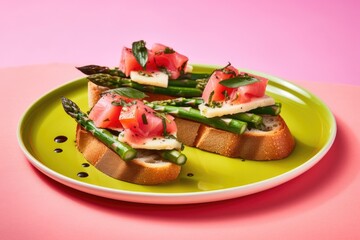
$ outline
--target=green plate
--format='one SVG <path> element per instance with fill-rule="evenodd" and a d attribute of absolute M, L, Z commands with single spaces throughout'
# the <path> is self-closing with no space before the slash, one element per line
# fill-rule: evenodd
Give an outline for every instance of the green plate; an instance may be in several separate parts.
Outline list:
<path fill-rule="evenodd" d="M 75 149 L 75 132 L 76 122 L 63 111 L 60 98 L 64 96 L 76 102 L 83 111 L 87 111 L 87 79 L 79 79 L 64 85 L 46 94 L 30 106 L 21 119 L 18 129 L 18 140 L 21 148 L 32 165 L 48 176 L 68 186 L 88 193 L 119 200 L 145 203 L 166 204 L 183 204 L 216 201 L 238 197 L 262 191 L 278 185 L 290 180 L 311 168 L 323 157 L 332 145 L 336 135 L 336 122 L 328 107 L 318 98 L 304 89 L 291 83 L 273 76 L 251 71 L 246 71 L 266 77 L 270 80 L 267 89 L 267 94 L 283 104 L 281 115 L 286 121 L 296 140 L 296 146 L 293 152 L 288 158 L 275 161 L 256 161 L 228 158 L 189 147 L 185 148 L 184 153 L 188 156 L 188 160 L 182 170 L 178 179 L 172 183 L 154 186 L 145 186 L 128 183 L 114 179 L 102 173 L 92 166 L 87 166 L 85 158 Z M 194 72 L 211 72 L 215 66 L 194 65 Z M 56 143 L 55 139 L 60 136 L 66 136 L 68 141 Z"/>

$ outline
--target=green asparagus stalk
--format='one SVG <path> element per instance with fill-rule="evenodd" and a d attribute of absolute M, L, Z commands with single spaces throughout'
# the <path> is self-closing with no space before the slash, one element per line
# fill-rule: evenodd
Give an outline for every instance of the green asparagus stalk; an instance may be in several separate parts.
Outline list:
<path fill-rule="evenodd" d="M 200 79 L 193 80 L 189 79 L 181 79 L 169 80 L 168 82 L 168 86 L 173 87 L 171 86 L 178 87 L 196 88 L 204 91 L 204 89 L 208 81 L 208 79 L 206 78 L 202 78 Z"/>
<path fill-rule="evenodd" d="M 144 85 L 134 82 L 127 78 L 123 78 L 116 76 L 112 76 L 108 74 L 93 74 L 88 76 L 88 80 L 98 85 L 111 88 L 127 87 L 131 87 L 141 91 L 151 93 L 162 94 L 171 96 L 194 97 L 198 97 L 202 95 L 202 90 L 197 88 L 171 86 L 169 86 L 166 88 L 158 87 L 156 86 Z"/>
<path fill-rule="evenodd" d="M 238 114 L 230 115 L 237 119 L 245 121 L 247 120 L 244 120 L 250 116 L 251 118 L 256 115 L 278 115 L 280 114 L 282 105 L 278 102 L 273 105 L 261 107 L 251 110 L 245 113 L 243 113 L 249 115 L 244 117 L 243 119 L 242 116 L 243 114 L 239 114 L 239 116 L 236 115 Z M 153 101 L 154 104 L 159 105 L 181 106 L 187 106 L 196 107 L 201 104 L 204 103 L 203 99 L 199 97 L 187 98 L 182 97 L 178 98 L 170 99 L 165 100 Z M 254 119 L 250 121 L 258 121 Z M 254 117 L 257 118 L 259 117 Z"/>
<path fill-rule="evenodd" d="M 202 98 L 174 98 L 176 99 L 172 99 L 150 102 L 156 105 L 169 106 L 187 106 L 196 107 L 204 102 Z M 262 117 L 259 115 L 252 113 L 237 113 L 235 114 L 223 116 L 225 118 L 230 118 L 246 122 L 248 123 L 250 127 L 253 127 L 258 128 L 261 126 L 262 122 Z"/>
<path fill-rule="evenodd" d="M 262 116 L 252 113 L 235 113 L 237 114 L 227 115 L 222 117 L 226 117 L 242 121 L 247 122 L 249 127 L 252 128 L 260 128 L 263 122 L 263 120 Z"/>
<path fill-rule="evenodd" d="M 114 76 L 122 77 L 126 77 L 125 73 L 124 73 L 118 69 L 120 68 L 109 69 L 111 68 L 105 66 L 91 65 L 85 65 L 87 66 L 75 67 L 83 73 L 87 75 L 98 74 L 100 73 L 107 74 Z"/>
<path fill-rule="evenodd" d="M 105 129 L 97 128 L 84 112 L 83 113 L 76 104 L 70 100 L 62 96 L 62 104 L 64 109 L 66 113 L 76 120 L 79 124 L 94 135 L 98 139 L 102 142 L 108 147 L 116 152 L 123 160 L 127 161 L 135 158 L 137 154 L 136 150 L 131 147 L 125 143 L 119 142 L 116 136 L 115 136 Z"/>
<path fill-rule="evenodd" d="M 185 73 L 180 75 L 179 79 L 189 79 L 193 80 L 202 79 L 207 79 L 209 78 L 211 74 L 205 73 L 194 73 L 190 72 L 192 73 Z"/>
<path fill-rule="evenodd" d="M 83 73 L 87 75 L 90 75 L 100 73 L 104 73 L 109 74 L 113 76 L 126 77 L 126 75 L 120 70 L 116 67 L 112 69 L 108 67 L 104 66 L 94 65 L 84 65 L 86 66 L 76 67 L 76 68 Z M 183 75 L 182 73 L 178 79 L 192 80 L 203 79 L 208 79 L 211 75 L 207 73 L 184 73 Z"/>
<path fill-rule="evenodd" d="M 278 102 L 274 104 L 274 105 L 262 107 L 257 108 L 249 111 L 249 113 L 259 114 L 274 115 L 272 116 L 278 115 L 280 114 L 282 105 L 282 104 Z"/>
<path fill-rule="evenodd" d="M 203 99 L 199 97 L 189 98 L 180 97 L 180 98 L 169 99 L 156 101 L 152 101 L 153 104 L 159 105 L 178 106 L 187 106 L 196 107 L 204 102 L 204 100 Z"/>
<path fill-rule="evenodd" d="M 180 152 L 176 150 L 164 150 L 166 151 L 162 151 L 160 155 L 165 159 L 178 165 L 184 165 L 186 163 L 187 159 L 186 155 L 185 155 Z"/>
<path fill-rule="evenodd" d="M 170 80 L 168 84 L 169 86 L 180 87 L 198 88 L 202 90 L 203 90 L 208 80 L 208 74 L 186 74 L 188 75 L 184 75 L 180 78 L 175 80 Z M 85 65 L 87 66 L 78 67 L 76 68 L 86 75 L 101 74 L 108 74 L 112 76 L 116 76 L 122 78 L 126 78 L 123 80 L 130 80 L 123 72 L 118 69 L 120 68 L 115 68 L 111 69 L 105 66 L 91 65 Z"/>
<path fill-rule="evenodd" d="M 150 107 L 159 112 L 164 112 L 168 113 L 177 117 L 186 119 L 205 124 L 212 127 L 223 130 L 231 132 L 238 134 L 242 134 L 246 129 L 248 123 L 241 121 L 234 119 L 221 117 L 207 118 L 201 114 L 199 110 L 189 107 L 182 107 L 162 105 L 158 105 L 151 103 L 145 103 Z"/>

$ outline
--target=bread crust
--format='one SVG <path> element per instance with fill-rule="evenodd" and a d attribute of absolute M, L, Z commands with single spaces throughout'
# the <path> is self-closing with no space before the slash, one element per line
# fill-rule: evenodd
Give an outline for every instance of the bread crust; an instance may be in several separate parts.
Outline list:
<path fill-rule="evenodd" d="M 288 128 L 285 122 L 279 115 L 275 117 L 272 117 L 277 124 L 272 130 L 268 131 L 250 130 L 240 135 L 213 128 L 202 124 L 196 137 L 194 145 L 197 148 L 229 157 L 256 160 L 276 160 L 285 158 L 291 153 L 295 145 L 295 141 Z"/>
<path fill-rule="evenodd" d="M 172 181 L 176 179 L 180 173 L 182 167 L 170 162 L 164 161 L 158 156 L 156 160 L 150 159 L 146 159 L 146 157 L 139 157 L 129 161 L 124 161 L 114 152 L 90 133 L 84 129 L 79 125 L 77 125 L 76 134 L 76 144 L 77 148 L 90 163 L 102 172 L 114 178 L 124 181 L 137 184 L 146 185 L 153 185 L 160 184 Z"/>
<path fill-rule="evenodd" d="M 97 85 L 89 81 L 88 82 L 88 102 L 89 108 L 92 108 L 100 98 L 102 93 L 105 91 L 109 90 L 109 88 Z"/>

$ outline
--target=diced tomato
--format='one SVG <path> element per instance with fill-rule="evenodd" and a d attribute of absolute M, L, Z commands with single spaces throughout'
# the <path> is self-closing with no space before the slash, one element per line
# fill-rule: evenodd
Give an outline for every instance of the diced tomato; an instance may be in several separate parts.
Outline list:
<path fill-rule="evenodd" d="M 177 52 L 171 48 L 162 44 L 156 43 L 155 43 L 152 48 L 153 54 L 154 52 L 155 58 L 154 56 L 155 63 L 159 69 L 165 68 L 167 71 L 170 77 L 170 79 L 176 79 L 180 76 L 181 72 L 185 70 L 188 61 L 187 57 Z"/>
<path fill-rule="evenodd" d="M 234 104 L 249 102 L 254 97 L 260 97 L 264 96 L 268 80 L 265 78 L 249 74 L 250 75 L 255 77 L 260 81 L 236 88 L 232 88 L 226 87 L 220 84 L 220 82 L 227 79 L 232 78 L 239 75 L 238 70 L 231 66 L 227 66 L 226 68 L 221 70 L 217 70 L 211 75 L 207 84 L 203 92 L 202 98 L 206 103 L 210 103 L 210 101 L 220 102 L 227 101 Z M 239 74 L 245 74 L 244 72 Z"/>
<path fill-rule="evenodd" d="M 174 119 L 171 115 L 166 115 L 165 125 L 163 119 L 157 115 L 155 111 L 147 106 L 141 101 L 136 101 L 136 104 L 126 107 L 122 110 L 119 118 L 122 125 L 125 129 L 125 134 L 132 134 L 132 137 L 146 138 L 153 137 L 159 137 L 164 136 L 164 126 L 166 126 L 166 133 L 171 134 L 175 134 L 177 130 L 176 125 Z"/>
<path fill-rule="evenodd" d="M 232 78 L 238 75 L 238 70 L 232 66 L 227 66 L 226 68 L 219 70 L 214 71 L 212 75 L 211 75 L 202 95 L 203 100 L 207 103 L 210 103 L 210 101 L 219 101 L 221 102 L 225 100 L 227 96 L 230 96 L 234 90 L 233 88 L 229 88 L 220 84 L 219 82 L 226 79 Z"/>
<path fill-rule="evenodd" d="M 168 50 L 174 50 L 165 45 L 158 43 L 154 43 L 151 49 L 152 52 L 153 50 L 154 54 L 159 54 L 163 52 L 168 48 Z"/>
<path fill-rule="evenodd" d="M 242 86 L 238 88 L 231 94 L 230 99 L 232 103 L 241 103 L 248 102 L 254 97 L 260 97 L 264 96 L 266 90 L 267 82 L 268 84 L 268 79 L 261 77 L 253 75 L 250 75 L 256 77 L 259 81 L 248 85 Z"/>
<path fill-rule="evenodd" d="M 129 69 L 134 69 L 139 70 L 142 68 L 141 66 L 137 61 L 132 52 L 130 48 L 124 47 L 122 51 L 119 68 L 126 76 L 129 76 L 131 70 Z"/>
<path fill-rule="evenodd" d="M 124 98 L 118 95 L 112 94 L 104 94 L 94 106 L 91 110 L 89 114 L 89 118 L 94 122 L 95 126 L 101 128 L 122 129 L 122 126 L 119 120 L 119 116 L 122 109 L 122 106 L 115 104 L 115 102 L 119 102 L 121 99 L 125 101 L 129 101 L 129 99 Z"/>
<path fill-rule="evenodd" d="M 122 51 L 122 53 L 119 68 L 126 76 L 130 76 L 130 72 L 132 71 L 136 71 L 143 70 L 142 66 L 139 64 L 132 52 L 131 48 L 124 47 Z M 156 70 L 158 69 L 154 61 L 154 55 L 152 51 L 148 51 L 148 60 L 146 66 L 146 70 L 151 71 Z"/>
<path fill-rule="evenodd" d="M 146 71 L 162 70 L 166 70 L 169 75 L 170 79 L 176 79 L 180 76 L 181 72 L 185 69 L 188 61 L 187 57 L 162 44 L 154 44 L 152 48 L 148 52 L 148 61 L 146 65 Z M 119 68 L 127 76 L 129 76 L 131 71 L 138 71 L 143 69 L 137 61 L 130 48 L 124 47 L 122 53 Z"/>

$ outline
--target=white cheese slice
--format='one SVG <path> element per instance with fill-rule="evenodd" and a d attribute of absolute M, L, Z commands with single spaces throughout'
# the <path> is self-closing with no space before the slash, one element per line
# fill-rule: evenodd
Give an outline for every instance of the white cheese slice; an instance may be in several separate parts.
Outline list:
<path fill-rule="evenodd" d="M 126 141 L 123 134 L 119 134 L 119 138 L 118 136 L 119 141 L 123 142 L 127 142 L 129 145 L 135 149 L 139 149 L 158 150 L 166 150 L 177 149 L 181 149 L 182 145 L 180 142 L 175 139 L 169 139 L 161 137 L 144 139 L 144 141 L 140 143 L 130 143 Z"/>
<path fill-rule="evenodd" d="M 160 71 L 150 71 L 152 72 L 144 71 L 131 71 L 130 73 L 130 77 L 132 81 L 142 84 L 146 85 L 150 85 L 155 86 L 162 87 L 166 88 L 168 85 L 169 76 L 167 74 Z"/>
<path fill-rule="evenodd" d="M 204 103 L 199 105 L 199 109 L 202 115 L 208 118 L 224 116 L 225 115 L 229 115 L 237 113 L 246 112 L 256 108 L 261 107 L 267 106 L 275 104 L 275 100 L 272 97 L 265 95 L 263 97 L 257 98 L 253 98 L 250 102 L 239 104 L 235 104 L 225 103 L 220 107 L 209 107 L 204 104 Z"/>
<path fill-rule="evenodd" d="M 193 70 L 193 66 L 189 65 L 187 65 L 185 69 L 186 74 L 187 73 L 191 73 Z"/>

